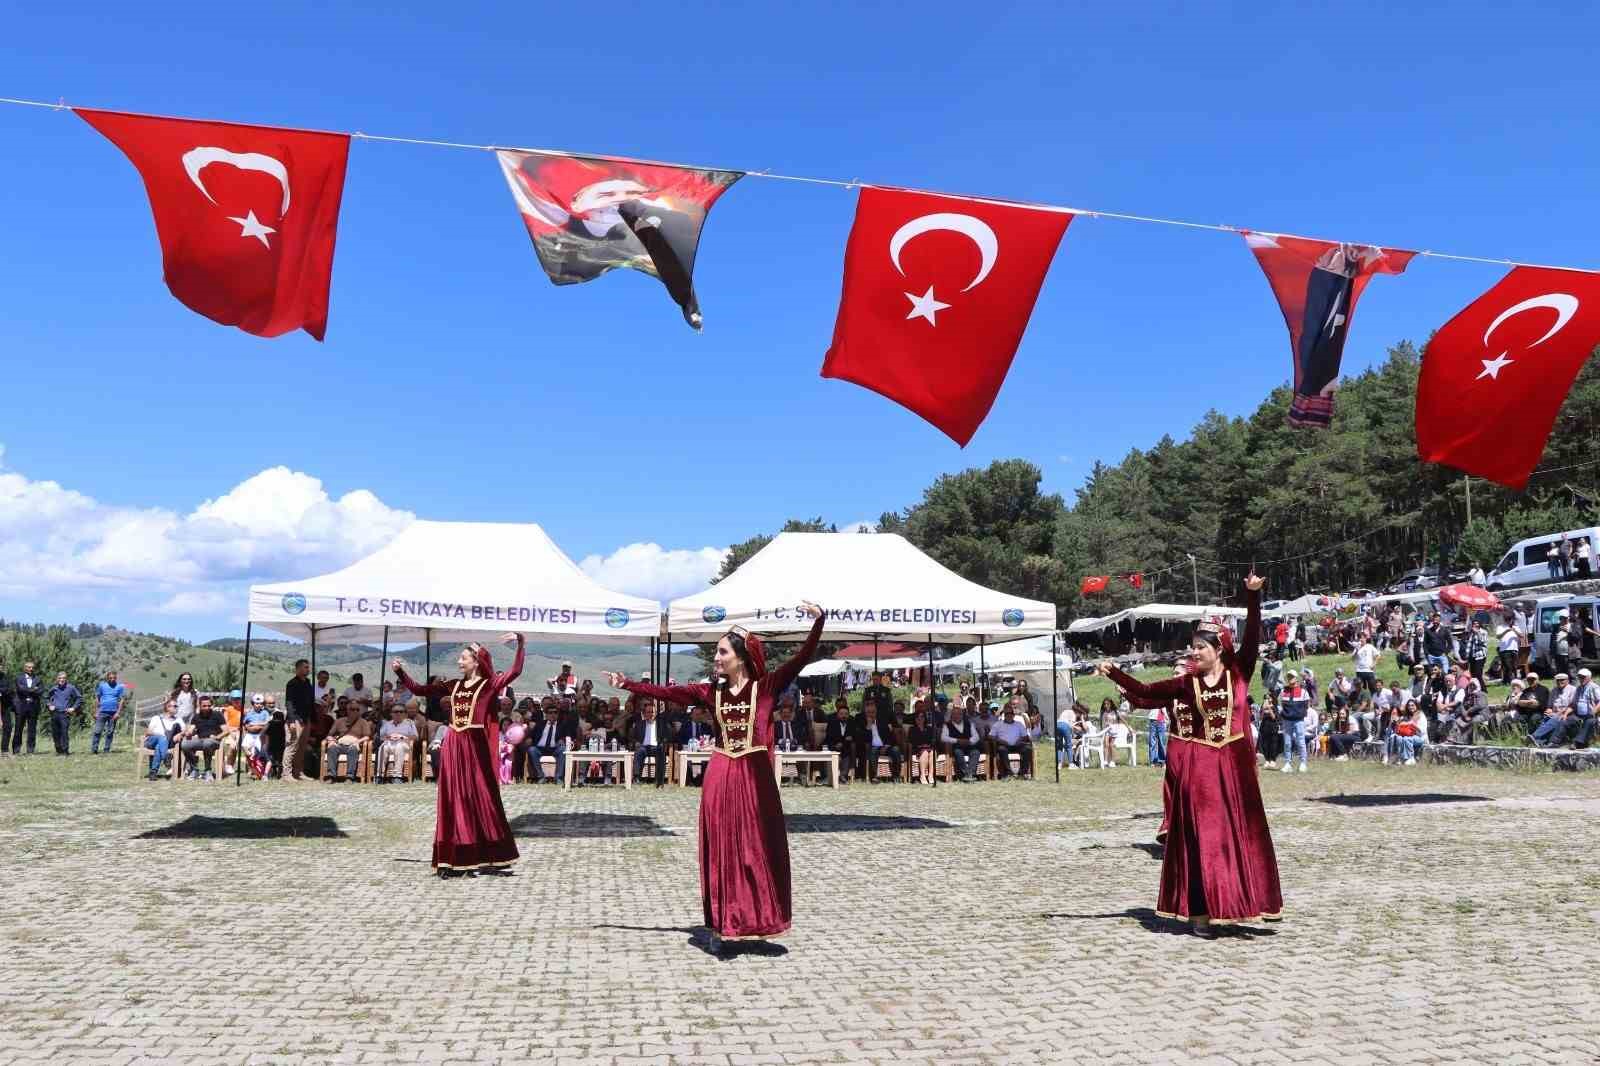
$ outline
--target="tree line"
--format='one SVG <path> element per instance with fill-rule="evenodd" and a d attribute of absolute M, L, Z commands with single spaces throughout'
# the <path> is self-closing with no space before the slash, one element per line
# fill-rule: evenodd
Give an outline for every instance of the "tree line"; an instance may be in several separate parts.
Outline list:
<path fill-rule="evenodd" d="M 1251 568 L 1267 577 L 1274 597 L 1384 585 L 1415 566 L 1492 568 L 1514 540 L 1594 523 L 1600 487 L 1600 360 L 1589 360 L 1563 406 L 1538 471 L 1522 494 L 1417 458 L 1413 416 L 1421 356 L 1413 344 L 1404 341 L 1389 349 L 1384 363 L 1342 381 L 1331 427 L 1321 431 L 1287 425 L 1291 389 L 1280 384 L 1245 418 L 1209 411 L 1182 441 L 1166 434 L 1148 449 L 1134 449 L 1115 464 L 1097 461 L 1071 501 L 1041 491 L 1042 470 L 1023 458 L 939 476 L 913 505 L 882 514 L 877 529 L 901 534 L 948 568 L 980 584 L 1057 604 L 1061 619 L 1103 614 L 1144 601 L 1193 602 L 1196 586 L 1204 603 L 1233 601 Z M 723 578 L 772 539 L 761 534 L 731 547 L 717 578 Z M 834 530 L 821 517 L 786 522 L 783 531 Z M 1079 581 L 1090 574 L 1112 578 L 1105 593 L 1082 594 Z M 1507 435 L 1528 431 L 1514 422 L 1502 428 Z"/>

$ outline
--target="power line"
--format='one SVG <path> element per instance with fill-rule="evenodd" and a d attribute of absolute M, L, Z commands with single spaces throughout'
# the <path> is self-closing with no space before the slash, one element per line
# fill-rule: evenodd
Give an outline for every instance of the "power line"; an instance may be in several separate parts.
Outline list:
<path fill-rule="evenodd" d="M 1253 233 L 1269 237 L 1283 236 L 1355 244 L 1362 242 L 1338 241 L 1250 228 L 1149 215 L 1079 208 L 1041 203 L 1000 200 L 960 193 L 939 193 L 957 198 L 1107 219 L 1236 234 Z M 525 148 L 411 137 L 371 134 L 358 131 L 342 134 L 363 141 L 486 152 L 501 151 L 518 151 L 697 169 L 737 169 L 725 167 L 698 167 L 688 164 L 543 148 Z M 1600 269 L 1540 264 L 1498 257 L 1485 257 L 1421 249 L 1416 255 L 1429 258 L 1512 267 L 1526 267 L 1600 274 Z M 740 172 L 750 177 L 851 189 L 869 184 L 861 181 L 776 173 L 760 169 L 745 169 Z M 55 103 L 17 98 L 0 97 L 0 103 L 59 111 L 74 110 L 62 100 Z M 121 111 L 138 117 L 171 118 L 147 113 Z M 340 132 L 336 131 L 311 131 L 296 127 L 275 127 L 300 132 Z"/>

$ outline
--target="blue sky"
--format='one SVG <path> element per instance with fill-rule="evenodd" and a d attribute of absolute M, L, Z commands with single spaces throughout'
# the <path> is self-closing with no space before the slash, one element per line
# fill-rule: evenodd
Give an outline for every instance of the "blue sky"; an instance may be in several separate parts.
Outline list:
<path fill-rule="evenodd" d="M 194 316 L 166 293 L 148 205 L 135 171 L 112 145 L 70 114 L 6 107 L 0 167 L 0 353 L 9 398 L 0 431 L 0 615 L 66 621 L 92 619 L 204 638 L 233 632 L 247 582 L 331 569 L 415 516 L 540 522 L 569 553 L 627 590 L 667 595 L 695 588 L 716 549 L 800 515 L 851 523 L 912 502 L 938 473 L 1023 455 L 1068 497 L 1093 463 L 1186 431 L 1209 407 L 1242 414 L 1289 374 L 1286 332 L 1265 280 L 1237 236 L 1081 218 L 1069 228 L 999 402 L 967 450 L 874 393 L 817 376 L 832 331 L 853 192 L 747 178 L 718 202 L 706 230 L 695 275 L 707 329 L 695 336 L 653 278 L 622 273 L 561 290 L 546 282 L 491 154 L 385 144 L 352 144 L 326 340 L 253 338 Z M 1590 51 L 1599 19 L 1581 6 L 1459 4 L 1398 12 L 1393 6 L 984 4 L 610 5 L 600 14 L 542 5 L 321 4 L 16 9 L 8 14 L 1 95 L 198 117 L 614 154 L 871 181 L 1550 263 L 1595 266 L 1593 102 L 1600 94 Z M 1418 260 L 1403 277 L 1375 280 L 1358 312 L 1344 367 L 1366 367 L 1398 338 L 1422 338 L 1500 276 L 1497 267 Z"/>

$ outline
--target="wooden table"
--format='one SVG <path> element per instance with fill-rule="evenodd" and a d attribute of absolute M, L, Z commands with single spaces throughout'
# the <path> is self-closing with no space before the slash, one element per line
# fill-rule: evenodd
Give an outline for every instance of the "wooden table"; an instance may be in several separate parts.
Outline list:
<path fill-rule="evenodd" d="M 699 750 L 679 749 L 676 754 L 677 762 L 677 776 L 680 787 L 688 787 L 688 770 L 691 762 L 698 762 L 704 765 L 708 764 L 713 754 L 711 750 Z"/>
<path fill-rule="evenodd" d="M 563 787 L 569 790 L 572 786 L 576 762 L 596 763 L 615 763 L 620 765 L 623 777 L 623 787 L 627 789 L 631 788 L 633 763 L 633 753 L 628 751 L 592 751 L 582 748 L 574 748 L 566 753 L 565 767 Z"/>
<path fill-rule="evenodd" d="M 786 765 L 796 766 L 797 770 L 803 770 L 807 764 L 819 762 L 828 764 L 830 788 L 837 789 L 839 785 L 839 753 L 834 751 L 798 751 L 776 752 L 775 769 L 778 785 L 782 784 L 783 770 Z"/>

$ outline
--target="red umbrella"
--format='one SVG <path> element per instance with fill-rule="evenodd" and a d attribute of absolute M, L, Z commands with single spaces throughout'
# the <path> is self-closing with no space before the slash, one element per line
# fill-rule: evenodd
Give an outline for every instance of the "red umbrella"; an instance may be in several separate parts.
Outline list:
<path fill-rule="evenodd" d="M 1460 583 L 1441 588 L 1438 593 L 1440 600 L 1449 605 L 1473 611 L 1479 610 L 1498 611 L 1503 609 L 1501 603 L 1493 594 L 1482 588 L 1468 583 Z"/>

